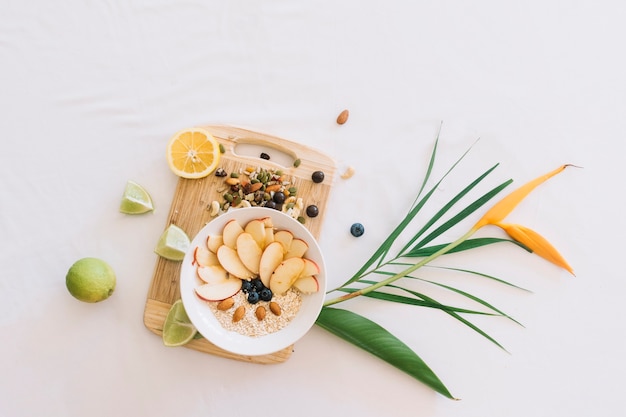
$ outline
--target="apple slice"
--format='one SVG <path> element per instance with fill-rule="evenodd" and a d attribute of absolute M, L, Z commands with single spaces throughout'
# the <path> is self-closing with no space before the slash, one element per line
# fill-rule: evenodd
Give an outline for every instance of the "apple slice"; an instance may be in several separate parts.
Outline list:
<path fill-rule="evenodd" d="M 264 223 L 264 224 L 266 228 L 273 228 L 273 222 L 270 216 L 259 219 Z"/>
<path fill-rule="evenodd" d="M 283 260 L 284 252 L 283 245 L 279 242 L 273 241 L 264 250 L 259 263 L 259 276 L 261 280 L 266 287 L 269 287 L 270 279 L 273 272 Z"/>
<path fill-rule="evenodd" d="M 303 257 L 308 249 L 308 244 L 303 240 L 299 238 L 293 238 L 289 248 L 285 255 L 285 259 L 296 257 Z"/>
<path fill-rule="evenodd" d="M 219 265 L 219 261 L 215 253 L 202 246 L 197 246 L 194 251 L 194 257 L 193 264 L 201 266 Z"/>
<path fill-rule="evenodd" d="M 217 253 L 217 249 L 224 244 L 223 241 L 223 236 L 221 235 L 210 235 L 208 236 L 207 237 L 207 246 L 208 250 L 214 253 Z"/>
<path fill-rule="evenodd" d="M 208 301 L 220 301 L 233 296 L 241 290 L 242 286 L 242 279 L 231 277 L 225 281 L 217 284 L 204 284 L 195 288 L 196 295 L 203 300 Z"/>
<path fill-rule="evenodd" d="M 274 294 L 281 295 L 285 293 L 299 276 L 304 267 L 304 262 L 302 258 L 291 258 L 285 260 L 275 269 L 270 278 L 269 287 Z"/>
<path fill-rule="evenodd" d="M 199 266 L 197 269 L 197 274 L 200 279 L 204 282 L 208 284 L 218 284 L 223 282 L 229 279 L 229 275 L 227 271 L 220 265 L 212 265 L 210 266 Z"/>
<path fill-rule="evenodd" d="M 275 241 L 274 233 L 275 233 L 273 227 L 265 227 L 265 237 L 264 248 L 268 246 L 271 243 Z"/>
<path fill-rule="evenodd" d="M 243 232 L 238 237 L 236 243 L 236 250 L 239 257 L 244 266 L 255 275 L 259 273 L 259 267 L 261 258 L 263 251 L 253 236 L 253 235 L 247 232 Z"/>
<path fill-rule="evenodd" d="M 290 231 L 286 230 L 279 230 L 274 233 L 274 240 L 279 242 L 283 245 L 285 253 L 287 253 L 288 252 L 291 245 L 293 239 L 293 235 Z"/>
<path fill-rule="evenodd" d="M 232 249 L 236 249 L 236 242 L 238 235 L 244 232 L 244 230 L 236 219 L 231 219 L 233 220 L 228 221 L 224 227 L 222 234 L 223 238 L 224 245 L 225 245 Z"/>
<path fill-rule="evenodd" d="M 255 275 L 250 270 L 245 267 L 238 255 L 236 250 L 231 248 L 226 245 L 223 245 L 218 249 L 217 254 L 218 259 L 222 267 L 232 275 L 239 278 L 246 279 L 252 279 Z"/>
<path fill-rule="evenodd" d="M 297 289 L 301 292 L 305 294 L 309 294 L 317 292 L 319 289 L 319 283 L 316 277 L 311 275 L 307 275 L 299 278 L 294 281 L 293 287 Z"/>
<path fill-rule="evenodd" d="M 253 219 L 247 223 L 244 229 L 244 232 L 249 233 L 254 239 L 260 248 L 262 249 L 265 247 L 266 231 L 265 224 L 262 219 Z"/>
<path fill-rule="evenodd" d="M 315 275 L 319 274 L 320 270 L 318 264 L 308 258 L 303 258 L 305 265 L 300 275 L 300 277 L 302 277 L 310 275 Z"/>

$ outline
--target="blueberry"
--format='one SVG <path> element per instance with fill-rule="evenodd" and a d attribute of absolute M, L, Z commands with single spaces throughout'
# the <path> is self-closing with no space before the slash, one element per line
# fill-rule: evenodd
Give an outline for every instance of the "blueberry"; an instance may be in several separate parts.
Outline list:
<path fill-rule="evenodd" d="M 355 223 L 351 226 L 350 230 L 351 234 L 356 237 L 358 237 L 364 234 L 364 226 L 360 223 Z"/>
<path fill-rule="evenodd" d="M 244 293 L 248 293 L 253 287 L 253 286 L 252 282 L 247 280 L 243 280 L 242 285 L 242 290 Z"/>
<path fill-rule="evenodd" d="M 271 300 L 273 295 L 271 290 L 268 288 L 263 288 L 259 293 L 260 299 L 263 301 L 269 301 Z"/>
<path fill-rule="evenodd" d="M 325 174 L 324 176 L 324 172 L 320 171 L 316 171 L 312 173 L 312 177 L 311 177 L 314 183 L 320 183 L 324 180 Z"/>
<path fill-rule="evenodd" d="M 252 291 L 248 293 L 247 301 L 251 304 L 255 304 L 259 301 L 260 297 L 259 293 L 255 291 Z"/>
<path fill-rule="evenodd" d="M 275 209 L 276 207 L 276 203 L 272 200 L 268 200 L 270 201 L 266 201 L 264 207 L 272 209 Z"/>
<path fill-rule="evenodd" d="M 286 197 L 284 193 L 280 191 L 276 191 L 273 196 L 273 200 L 276 204 L 280 204 L 284 203 Z"/>
<path fill-rule="evenodd" d="M 306 208 L 306 212 L 307 216 L 312 218 L 318 216 L 319 212 L 319 210 L 317 206 L 315 205 L 310 205 Z"/>
<path fill-rule="evenodd" d="M 265 287 L 263 283 L 259 278 L 256 278 L 251 281 L 251 285 L 252 284 L 254 290 L 258 292 L 259 292 Z"/>
<path fill-rule="evenodd" d="M 262 159 L 269 160 L 270 158 L 270 157 L 267 153 L 263 152 L 260 154 L 260 158 Z"/>

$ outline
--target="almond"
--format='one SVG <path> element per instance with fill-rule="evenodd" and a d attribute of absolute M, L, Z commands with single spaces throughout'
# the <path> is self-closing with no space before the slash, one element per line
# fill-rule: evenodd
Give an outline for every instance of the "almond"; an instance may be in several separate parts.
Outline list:
<path fill-rule="evenodd" d="M 234 304 L 234 299 L 231 297 L 218 302 L 217 309 L 223 311 L 225 311 L 231 308 Z"/>
<path fill-rule="evenodd" d="M 265 318 L 266 314 L 266 310 L 265 307 L 261 306 L 260 306 L 256 308 L 255 314 L 256 316 L 259 321 L 261 321 Z"/>
<path fill-rule="evenodd" d="M 240 182 L 239 178 L 228 177 L 225 181 L 228 185 L 238 185 Z"/>
<path fill-rule="evenodd" d="M 269 303 L 270 310 L 274 315 L 279 316 L 280 316 L 282 312 L 279 304 L 273 301 Z"/>
<path fill-rule="evenodd" d="M 279 191 L 281 187 L 281 184 L 274 184 L 267 186 L 265 190 L 267 193 L 272 192 Z"/>
<path fill-rule="evenodd" d="M 347 122 L 349 115 L 349 111 L 346 109 L 345 109 L 338 115 L 337 120 L 336 119 L 337 124 L 342 125 Z"/>
<path fill-rule="evenodd" d="M 252 193 L 258 191 L 263 185 L 263 183 L 259 182 L 258 182 L 250 184 L 247 188 L 247 192 Z"/>
<path fill-rule="evenodd" d="M 235 311 L 232 318 L 233 322 L 237 322 L 241 320 L 243 317 L 245 313 L 245 307 L 243 306 L 239 306 Z"/>

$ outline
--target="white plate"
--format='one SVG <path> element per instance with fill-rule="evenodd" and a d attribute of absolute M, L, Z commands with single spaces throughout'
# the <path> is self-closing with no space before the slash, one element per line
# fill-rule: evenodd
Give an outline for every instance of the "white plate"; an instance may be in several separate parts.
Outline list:
<path fill-rule="evenodd" d="M 191 321 L 202 336 L 218 347 L 238 355 L 263 355 L 277 352 L 291 345 L 301 338 L 314 324 L 321 310 L 326 290 L 326 272 L 324 260 L 317 241 L 301 223 L 287 215 L 274 209 L 258 207 L 233 209 L 219 216 L 206 225 L 192 240 L 190 248 L 182 262 L 180 281 L 181 298 L 186 311 Z M 206 303 L 196 296 L 194 289 L 198 284 L 195 265 L 193 265 L 193 251 L 198 246 L 206 244 L 207 235 L 222 235 L 223 226 L 231 219 L 237 219 L 242 226 L 251 220 L 270 216 L 276 230 L 289 230 L 296 237 L 305 240 L 309 246 L 305 256 L 318 264 L 320 271 L 317 277 L 320 287 L 317 293 L 305 295 L 299 312 L 287 326 L 277 332 L 262 336 L 250 337 L 223 328 Z"/>

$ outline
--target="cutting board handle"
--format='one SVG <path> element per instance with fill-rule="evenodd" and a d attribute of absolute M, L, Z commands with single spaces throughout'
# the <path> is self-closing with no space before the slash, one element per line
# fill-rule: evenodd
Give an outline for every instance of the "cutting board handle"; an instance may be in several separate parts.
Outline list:
<path fill-rule="evenodd" d="M 299 143 L 255 131 L 230 126 L 210 125 L 204 127 L 214 135 L 224 147 L 226 156 L 242 161 L 248 161 L 251 165 L 260 162 L 272 164 L 285 168 L 293 167 L 296 160 L 302 160 L 299 170 L 308 176 L 313 171 L 321 169 L 332 177 L 335 171 L 335 162 L 330 156 L 318 150 Z M 270 160 L 265 160 L 259 156 L 263 150 L 270 155 Z"/>
<path fill-rule="evenodd" d="M 277 140 L 269 140 L 244 137 L 232 138 L 232 144 L 229 150 L 233 156 L 239 159 L 246 159 L 255 160 L 264 159 L 260 156 L 262 151 L 270 156 L 272 162 L 282 165 L 283 167 L 292 166 L 295 160 L 299 158 L 298 154 L 294 151 L 292 147 Z"/>

